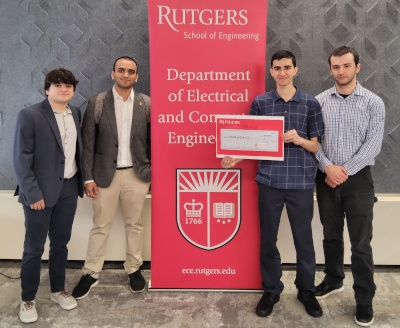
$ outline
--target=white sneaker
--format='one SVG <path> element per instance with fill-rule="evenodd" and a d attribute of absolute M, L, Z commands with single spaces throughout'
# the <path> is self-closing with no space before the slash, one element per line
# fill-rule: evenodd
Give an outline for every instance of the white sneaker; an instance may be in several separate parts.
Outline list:
<path fill-rule="evenodd" d="M 77 305 L 77 303 L 74 297 L 73 297 L 66 291 L 64 290 L 59 292 L 53 293 L 51 293 L 51 300 L 58 303 L 63 309 L 68 310 L 74 309 Z"/>
<path fill-rule="evenodd" d="M 31 301 L 22 301 L 20 307 L 20 311 L 19 316 L 20 320 L 24 323 L 31 323 L 37 321 L 38 317 L 37 310 L 36 312 L 35 300 Z"/>

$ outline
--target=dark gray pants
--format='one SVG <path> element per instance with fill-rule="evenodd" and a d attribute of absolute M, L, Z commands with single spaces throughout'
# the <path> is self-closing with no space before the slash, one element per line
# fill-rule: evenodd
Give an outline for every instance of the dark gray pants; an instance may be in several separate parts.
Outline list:
<path fill-rule="evenodd" d="M 276 245 L 278 231 L 283 207 L 285 204 L 287 211 L 297 255 L 296 274 L 295 286 L 299 289 L 315 291 L 315 272 L 316 268 L 315 257 L 311 225 L 313 214 L 313 190 L 290 190 L 271 188 L 258 182 L 258 199 L 261 239 L 260 256 L 260 264 L 263 281 L 262 283 L 264 291 L 276 294 L 280 294 L 285 286 L 280 279 L 282 274 L 280 253 Z"/>
<path fill-rule="evenodd" d="M 325 258 L 325 276 L 324 281 L 329 285 L 334 287 L 341 284 L 345 276 L 343 268 L 344 264 L 344 244 L 343 240 L 344 220 L 346 218 L 351 246 L 351 266 L 354 282 L 353 287 L 357 304 L 372 305 L 372 301 L 376 288 L 373 277 L 374 267 L 371 244 L 374 197 L 374 187 L 370 167 L 366 167 L 354 175 L 349 177 L 347 181 L 335 188 L 329 187 L 325 182 L 326 175 L 318 170 L 316 178 L 316 188 L 320 217 L 323 228 L 324 239 L 323 243 Z"/>
<path fill-rule="evenodd" d="M 74 217 L 77 208 L 78 186 L 78 180 L 76 176 L 68 180 L 64 180 L 63 187 L 59 199 L 54 207 L 47 207 L 43 210 L 33 210 L 28 206 L 24 206 L 25 218 L 25 229 L 26 227 L 24 246 L 24 250 L 21 263 L 21 273 L 22 301 L 34 301 L 40 281 L 41 259 L 44 249 L 45 242 L 48 234 L 50 240 L 49 259 L 48 263 L 51 292 L 56 292 L 64 290 L 65 278 L 65 269 L 67 261 L 68 252 L 67 245 L 70 239 Z"/>

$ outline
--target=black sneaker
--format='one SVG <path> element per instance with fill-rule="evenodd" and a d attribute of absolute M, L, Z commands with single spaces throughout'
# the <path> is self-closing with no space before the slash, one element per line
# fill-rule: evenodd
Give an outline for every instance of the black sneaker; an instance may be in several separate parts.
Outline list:
<path fill-rule="evenodd" d="M 98 279 L 96 279 L 92 277 L 88 274 L 82 276 L 80 280 L 73 290 L 72 295 L 75 299 L 81 299 L 85 297 L 89 294 L 90 289 L 98 284 Z"/>
<path fill-rule="evenodd" d="M 367 327 L 371 325 L 373 323 L 374 319 L 373 313 L 373 309 L 371 305 L 357 304 L 355 319 L 355 323 L 360 326 Z"/>
<path fill-rule="evenodd" d="M 315 293 L 315 297 L 320 300 L 320 299 L 324 299 L 328 297 L 330 295 L 335 293 L 339 293 L 345 290 L 344 289 L 343 282 L 342 284 L 336 287 L 332 287 L 327 284 L 323 281 L 322 283 L 317 286 L 316 285 Z"/>
<path fill-rule="evenodd" d="M 307 290 L 298 290 L 298 294 L 297 296 L 298 300 L 304 304 L 306 312 L 311 316 L 316 318 L 317 317 L 321 317 L 323 313 L 320 305 L 317 300 L 313 291 Z"/>
<path fill-rule="evenodd" d="M 275 294 L 268 292 L 264 292 L 264 293 L 259 302 L 256 308 L 256 312 L 257 316 L 264 317 L 265 317 L 271 314 L 274 306 L 280 300 L 280 296 L 279 294 Z"/>
<path fill-rule="evenodd" d="M 145 288 L 145 280 L 140 271 L 141 270 L 137 270 L 137 271 L 131 274 L 129 274 L 130 288 L 131 291 L 135 293 L 143 292 Z"/>

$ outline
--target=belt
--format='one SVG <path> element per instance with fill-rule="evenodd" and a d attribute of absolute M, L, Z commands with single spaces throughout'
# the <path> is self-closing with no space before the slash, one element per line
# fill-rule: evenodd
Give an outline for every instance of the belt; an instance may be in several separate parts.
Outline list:
<path fill-rule="evenodd" d="M 129 166 L 125 167 L 117 167 L 116 170 L 123 170 L 133 168 L 133 166 Z"/>
<path fill-rule="evenodd" d="M 76 172 L 72 177 L 68 178 L 63 178 L 64 181 L 69 180 L 75 177 L 76 176 Z"/>

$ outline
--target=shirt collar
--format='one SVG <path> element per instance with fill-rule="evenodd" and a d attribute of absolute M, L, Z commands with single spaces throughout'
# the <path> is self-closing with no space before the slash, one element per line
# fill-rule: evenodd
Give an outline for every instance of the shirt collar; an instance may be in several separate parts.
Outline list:
<path fill-rule="evenodd" d="M 355 95 L 359 96 L 363 95 L 363 88 L 357 81 L 356 83 L 356 87 L 350 95 L 347 96 Z M 338 91 L 336 87 L 336 85 L 334 85 L 331 89 L 331 95 L 335 95 L 337 97 L 341 96 Z"/>
<path fill-rule="evenodd" d="M 66 109 L 65 113 L 62 114 L 72 114 L 72 111 L 68 105 L 68 103 Z M 57 111 L 52 108 L 53 112 L 53 113 L 57 114 L 61 114 L 61 112 Z"/>
<path fill-rule="evenodd" d="M 291 101 L 300 102 L 301 98 L 300 92 L 298 88 L 296 86 L 296 92 L 293 97 L 288 101 Z M 274 103 L 275 102 L 281 99 L 282 100 L 284 101 L 279 95 L 276 90 L 276 88 L 274 88 L 272 95 Z"/>
<path fill-rule="evenodd" d="M 115 89 L 115 86 L 113 86 L 112 90 L 114 98 L 115 99 L 122 100 L 123 102 L 123 98 L 119 95 Z M 129 97 L 128 95 L 128 97 L 132 102 L 134 99 L 134 91 L 132 87 Z"/>

